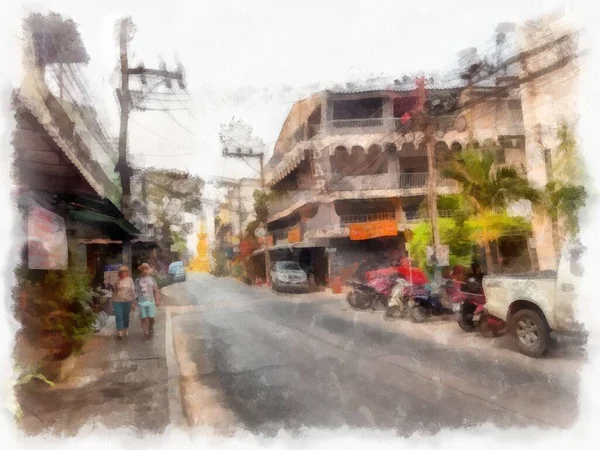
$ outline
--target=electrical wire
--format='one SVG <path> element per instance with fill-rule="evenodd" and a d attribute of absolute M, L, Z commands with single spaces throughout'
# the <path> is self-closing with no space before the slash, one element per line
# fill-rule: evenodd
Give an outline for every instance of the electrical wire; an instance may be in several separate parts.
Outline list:
<path fill-rule="evenodd" d="M 174 118 L 172 114 L 167 110 L 168 111 L 165 111 L 170 118 L 181 128 L 185 131 L 194 136 L 196 136 L 196 134 L 187 128 Z"/>

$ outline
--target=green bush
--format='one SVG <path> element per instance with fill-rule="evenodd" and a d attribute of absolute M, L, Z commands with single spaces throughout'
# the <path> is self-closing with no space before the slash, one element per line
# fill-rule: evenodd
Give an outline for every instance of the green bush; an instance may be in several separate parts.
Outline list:
<path fill-rule="evenodd" d="M 18 284 L 15 290 L 15 297 L 18 301 L 15 310 L 16 315 L 23 325 L 25 333 L 32 342 L 39 341 L 40 345 L 51 349 L 55 359 L 63 359 L 75 352 L 79 352 L 93 334 L 91 327 L 96 316 L 89 306 L 92 293 L 90 286 L 90 280 L 85 267 L 80 265 L 70 264 L 66 271 L 51 271 L 29 270 L 24 263 L 15 270 Z"/>
<path fill-rule="evenodd" d="M 474 249 L 474 244 L 470 237 L 472 230 L 467 226 L 449 218 L 439 218 L 438 222 L 440 233 L 440 240 L 442 245 L 449 245 L 449 249 L 450 255 L 449 259 L 450 266 L 459 265 L 470 266 L 473 261 Z M 432 237 L 431 226 L 429 222 L 423 222 L 414 228 L 414 234 L 409 246 L 412 258 L 417 261 L 420 268 L 424 269 L 427 267 L 426 248 L 432 244 Z"/>

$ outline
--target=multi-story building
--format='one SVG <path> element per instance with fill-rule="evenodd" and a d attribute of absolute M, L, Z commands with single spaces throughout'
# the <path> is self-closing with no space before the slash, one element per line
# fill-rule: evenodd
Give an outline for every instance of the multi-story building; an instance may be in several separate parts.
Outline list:
<path fill-rule="evenodd" d="M 560 145 L 558 131 L 563 124 L 575 132 L 577 125 L 578 112 L 577 105 L 577 84 L 578 64 L 576 56 L 577 48 L 577 34 L 568 15 L 558 12 L 523 24 L 517 28 L 517 43 L 520 51 L 532 55 L 520 64 L 520 78 L 528 80 L 520 85 L 526 139 L 527 171 L 529 180 L 534 186 L 541 188 L 554 177 L 576 184 L 582 182 L 572 173 L 566 175 L 557 158 L 557 150 Z M 561 250 L 555 247 L 555 241 L 560 241 L 553 236 L 552 224 L 548 216 L 540 210 L 534 212 L 532 222 L 540 270 L 551 270 L 557 268 L 557 253 Z M 564 229 L 558 231 L 559 238 L 565 235 Z"/>
<path fill-rule="evenodd" d="M 25 75 L 19 89 L 15 91 L 13 104 L 16 126 L 13 142 L 14 150 L 14 181 L 18 189 L 18 199 L 23 212 L 28 236 L 27 256 L 30 268 L 65 270 L 68 263 L 86 266 L 94 283 L 102 283 L 106 267 L 115 264 L 131 264 L 131 243 L 140 232 L 120 212 L 121 195 L 120 179 L 115 173 L 117 154 L 95 114 L 95 110 L 85 90 L 86 80 L 77 69 L 77 63 L 86 62 L 83 46 L 77 51 L 64 52 L 55 50 L 54 43 L 65 35 L 50 28 L 24 26 L 24 63 Z M 54 86 L 50 81 L 57 66 L 65 71 L 59 78 L 61 86 L 70 86 L 69 90 Z"/>
<path fill-rule="evenodd" d="M 303 265 L 311 266 L 317 280 L 324 281 L 328 276 L 337 275 L 369 255 L 386 252 L 399 257 L 406 252 L 403 231 L 412 224 L 427 218 L 419 213 L 419 206 L 426 201 L 429 175 L 425 136 L 413 119 L 415 107 L 422 99 L 427 113 L 435 117 L 438 124 L 434 137 L 435 165 L 466 145 L 469 140 L 482 147 L 492 145 L 502 150 L 497 152 L 498 164 L 524 165 L 524 131 L 518 90 L 507 89 L 498 94 L 498 86 L 510 79 L 512 75 L 504 74 L 477 84 L 467 91 L 465 82 L 459 78 L 442 82 L 427 80 L 423 89 L 418 89 L 415 81 L 406 78 L 402 81 L 370 83 L 368 87 L 348 86 L 329 90 L 302 100 L 293 105 L 267 167 L 267 185 L 277 197 L 269 206 L 268 231 L 273 237 L 271 260 L 295 258 Z M 458 193 L 456 182 L 437 176 L 437 194 Z M 467 110 L 461 107 L 471 98 L 483 98 Z M 470 51 L 462 54 L 462 62 L 468 65 Z"/>

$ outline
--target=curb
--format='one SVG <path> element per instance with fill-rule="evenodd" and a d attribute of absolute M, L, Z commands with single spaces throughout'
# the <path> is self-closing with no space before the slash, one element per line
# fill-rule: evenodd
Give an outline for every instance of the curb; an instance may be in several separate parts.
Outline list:
<path fill-rule="evenodd" d="M 178 427 L 183 428 L 189 427 L 189 420 L 183 407 L 183 401 L 180 383 L 181 377 L 173 339 L 172 320 L 170 307 L 166 307 L 166 314 L 165 346 L 166 356 L 166 360 L 168 372 L 169 412 L 170 423 Z"/>

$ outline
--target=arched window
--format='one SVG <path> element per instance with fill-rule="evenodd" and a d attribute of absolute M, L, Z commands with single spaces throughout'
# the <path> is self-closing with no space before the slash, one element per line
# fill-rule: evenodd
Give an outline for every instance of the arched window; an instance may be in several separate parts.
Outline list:
<path fill-rule="evenodd" d="M 370 146 L 367 153 L 367 157 L 368 166 L 366 174 L 380 174 L 387 173 L 387 159 L 380 146 L 375 144 Z"/>
<path fill-rule="evenodd" d="M 350 156 L 348 160 L 348 175 L 359 175 L 364 169 L 366 165 L 366 157 L 364 148 L 360 146 L 353 146 L 351 150 Z"/>
<path fill-rule="evenodd" d="M 342 146 L 337 146 L 333 154 L 330 158 L 331 166 L 332 173 L 336 174 L 341 175 L 345 174 L 349 166 L 348 162 L 349 158 L 349 153 L 347 149 Z"/>

